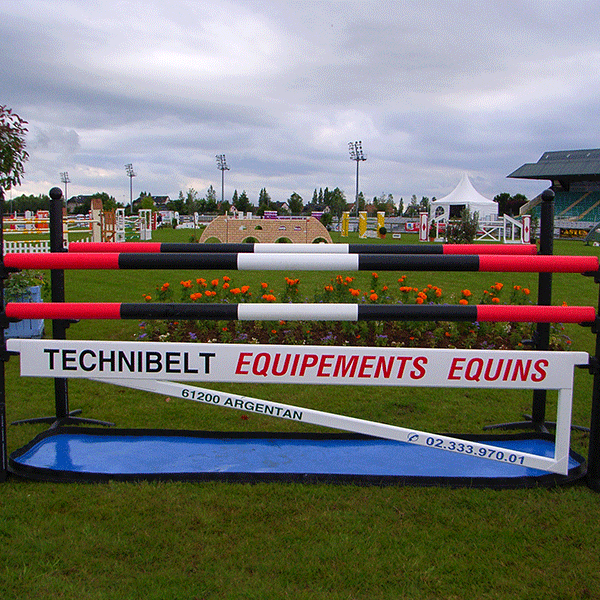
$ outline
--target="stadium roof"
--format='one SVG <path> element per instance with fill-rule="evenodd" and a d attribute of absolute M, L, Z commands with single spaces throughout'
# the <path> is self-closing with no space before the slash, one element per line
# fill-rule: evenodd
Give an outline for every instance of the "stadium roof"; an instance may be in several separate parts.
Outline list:
<path fill-rule="evenodd" d="M 545 152 L 537 163 L 528 163 L 523 165 L 508 176 L 510 178 L 558 181 L 564 182 L 581 181 L 600 181 L 600 149 L 589 149 L 587 150 L 573 150 Z"/>

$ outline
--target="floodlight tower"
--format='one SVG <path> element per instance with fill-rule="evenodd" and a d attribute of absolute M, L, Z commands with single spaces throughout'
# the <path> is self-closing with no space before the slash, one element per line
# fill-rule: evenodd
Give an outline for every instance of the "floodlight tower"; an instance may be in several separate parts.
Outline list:
<path fill-rule="evenodd" d="M 356 162 L 356 191 L 355 196 L 356 214 L 358 217 L 359 211 L 359 163 L 362 161 L 366 161 L 366 158 L 363 153 L 362 145 L 362 141 L 358 140 L 360 141 L 350 142 L 348 144 L 350 159 Z"/>
<path fill-rule="evenodd" d="M 221 171 L 222 175 L 222 203 L 224 203 L 224 172 L 231 169 L 227 166 L 225 154 L 219 154 L 221 155 L 216 155 L 217 167 Z"/>
<path fill-rule="evenodd" d="M 68 195 L 67 191 L 68 187 L 68 183 L 70 183 L 69 175 L 68 172 L 62 172 L 61 174 L 60 172 L 61 181 L 65 186 L 65 190 L 64 194 L 65 202 L 68 202 Z"/>
<path fill-rule="evenodd" d="M 130 202 L 131 210 L 133 213 L 132 185 L 132 179 L 137 175 L 134 171 L 133 166 L 131 163 L 125 165 L 126 173 L 129 178 L 130 178 Z"/>

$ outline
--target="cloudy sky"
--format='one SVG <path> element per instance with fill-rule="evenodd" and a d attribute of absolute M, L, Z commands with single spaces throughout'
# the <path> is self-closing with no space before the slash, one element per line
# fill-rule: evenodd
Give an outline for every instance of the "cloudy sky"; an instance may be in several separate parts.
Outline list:
<path fill-rule="evenodd" d="M 600 82 L 600 4 L 595 0 L 547 0 L 291 1 L 179 1 L 1 0 L 0 5 L 0 104 L 8 105 L 29 123 L 28 148 L 31 155 L 22 186 L 11 193 L 41 194 L 60 184 L 60 172 L 70 173 L 69 196 L 105 190 L 121 202 L 129 201 L 129 181 L 123 165 L 134 164 L 133 197 L 141 191 L 174 197 L 192 187 L 204 195 L 211 184 L 221 194 L 221 177 L 214 155 L 224 153 L 231 170 L 225 173 L 225 197 L 245 189 L 253 203 L 264 186 L 275 200 L 286 200 L 294 190 L 309 202 L 314 188 L 339 187 L 353 200 L 356 166 L 348 156 L 348 141 L 362 140 L 367 161 L 360 164 L 360 188 L 368 199 L 385 192 L 406 201 L 413 195 L 442 197 L 452 191 L 463 172 L 468 172 L 476 189 L 490 198 L 501 192 L 523 192 L 530 198 L 548 187 L 546 183 L 505 179 L 508 174 L 525 162 L 536 162 L 545 150 L 599 148 Z"/>

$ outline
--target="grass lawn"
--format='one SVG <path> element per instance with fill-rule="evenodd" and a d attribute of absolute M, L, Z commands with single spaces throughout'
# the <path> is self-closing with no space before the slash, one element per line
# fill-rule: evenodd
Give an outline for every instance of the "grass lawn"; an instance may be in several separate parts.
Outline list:
<path fill-rule="evenodd" d="M 77 599 L 332 599 L 565 599 L 600 598 L 600 497 L 582 484 L 557 489 L 487 490 L 402 487 L 360 487 L 348 485 L 161 483 L 57 484 L 28 482 L 10 478 L 0 486 L 0 588 L 4 599 L 54 598 Z M 485 424 L 516 420 L 531 409 L 531 393 L 513 391 L 404 389 L 334 386 L 245 385 L 243 394 L 436 432 L 480 433 Z M 83 408 L 83 416 L 116 422 L 118 427 L 197 429 L 241 431 L 308 431 L 305 425 L 254 415 L 242 420 L 238 411 L 223 411 L 180 400 L 86 381 L 70 380 L 70 408 Z M 187 278 L 232 276 L 237 285 L 249 285 L 257 291 L 264 280 L 277 292 L 284 287 L 284 276 L 300 278 L 300 292 L 309 298 L 338 273 L 211 273 L 132 271 L 66 272 L 66 300 L 139 302 L 167 281 L 176 286 Z M 20 379 L 17 358 L 11 358 L 7 365 L 7 422 L 54 413 L 53 381 L 45 379 Z M 445 296 L 458 298 L 463 288 L 478 294 L 496 282 L 529 287 L 536 298 L 537 274 L 410 273 L 410 284 L 421 287 L 431 283 L 443 289 Z M 69 339 L 135 340 L 140 326 L 134 321 L 83 321 L 69 327 Z M 554 304 L 597 305 L 598 291 L 593 281 L 578 275 L 555 275 L 553 287 Z M 577 371 L 573 422 L 588 426 L 592 381 L 588 373 Z M 9 451 L 16 450 L 45 428 L 39 424 L 8 428 Z M 574 349 L 594 353 L 594 338 L 588 329 L 571 325 L 565 328 Z M 573 242 L 555 241 L 556 254 L 600 254 L 600 249 Z M 157 241 L 189 241 L 190 231 L 162 230 L 154 235 Z M 587 454 L 587 434 L 573 433 L 573 449 Z M 341 274 L 356 276 L 356 287 L 367 288 L 371 273 Z M 381 279 L 394 283 L 402 273 L 380 274 Z M 220 389 L 242 392 L 233 384 L 221 384 Z M 555 400 L 551 395 L 548 410 L 551 419 Z M 401 244 L 415 239 L 404 235 Z"/>

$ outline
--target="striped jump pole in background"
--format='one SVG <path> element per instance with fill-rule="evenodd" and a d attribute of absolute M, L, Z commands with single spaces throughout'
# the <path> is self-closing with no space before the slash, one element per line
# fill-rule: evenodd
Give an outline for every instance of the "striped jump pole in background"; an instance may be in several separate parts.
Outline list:
<path fill-rule="evenodd" d="M 268 321 L 275 320 L 300 321 L 304 320 L 321 321 L 359 321 L 364 320 L 413 321 L 514 322 L 573 323 L 593 323 L 597 317 L 595 307 L 579 306 L 575 307 L 522 305 L 406 305 L 336 304 L 263 304 L 258 303 L 238 304 L 137 303 L 66 303 L 7 303 L 5 311 L 8 319 L 148 319 Z"/>
<path fill-rule="evenodd" d="M 537 245 L 466 244 L 428 245 L 356 244 L 301 244 L 261 243 L 171 243 L 149 242 L 71 242 L 67 251 L 75 253 L 235 253 L 278 254 L 282 253 L 305 254 L 421 254 L 444 255 L 477 255 L 482 254 L 505 255 L 537 255 Z"/>
<path fill-rule="evenodd" d="M 93 253 L 89 254 L 67 253 L 49 253 L 45 254 L 8 254 L 3 258 L 6 269 L 50 269 L 54 270 L 75 269 L 153 269 L 255 270 L 278 271 L 282 270 L 313 271 L 331 270 L 348 271 L 455 271 L 565 273 L 593 273 L 599 270 L 599 259 L 595 256 L 520 256 L 466 255 L 398 255 L 362 254 L 333 255 L 317 254 L 263 254 L 243 253 L 207 254 L 189 253 L 173 254 L 151 253 Z"/>

